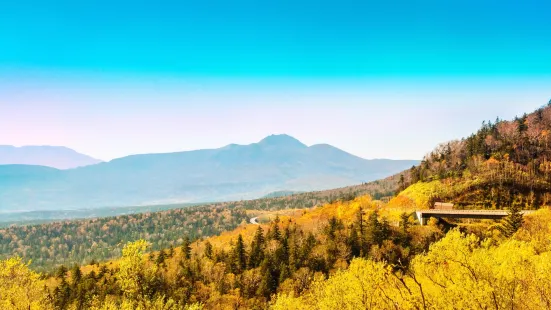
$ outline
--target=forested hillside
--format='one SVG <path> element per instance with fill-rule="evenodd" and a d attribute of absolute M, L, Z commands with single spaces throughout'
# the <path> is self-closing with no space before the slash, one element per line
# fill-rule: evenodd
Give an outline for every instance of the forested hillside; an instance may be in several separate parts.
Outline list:
<path fill-rule="evenodd" d="M 402 189 L 410 185 L 414 186 L 403 194 L 420 203 L 419 207 L 428 207 L 435 201 L 453 201 L 460 207 L 473 208 L 506 208 L 515 202 L 526 209 L 536 209 L 540 206 L 550 204 L 551 200 L 551 102 L 546 106 L 510 121 L 498 119 L 494 121 L 483 122 L 482 127 L 475 133 L 467 138 L 442 144 L 424 158 L 421 164 L 412 169 L 406 174 Z"/>
<path fill-rule="evenodd" d="M 0 289 L 7 293 L 0 297 L 0 302 L 10 302 L 22 309 L 263 309 L 429 309 L 470 309 L 480 307 L 486 309 L 540 309 L 548 307 L 551 290 L 551 246 L 550 231 L 551 211 L 545 209 L 518 221 L 519 226 L 508 234 L 502 234 L 512 216 L 483 230 L 468 225 L 450 230 L 436 221 L 430 221 L 428 226 L 418 226 L 407 209 L 381 208 L 366 195 L 347 202 L 336 202 L 316 209 L 299 211 L 294 215 L 278 218 L 266 225 L 245 224 L 232 232 L 193 243 L 185 239 L 180 246 L 149 253 L 150 244 L 143 240 L 127 244 L 122 252 L 122 258 L 114 261 L 81 267 L 60 267 L 46 279 L 42 279 L 16 258 L 0 262 Z"/>
<path fill-rule="evenodd" d="M 345 202 L 338 201 L 309 211 L 300 211 L 294 216 L 277 218 L 269 224 L 261 226 L 246 224 L 232 232 L 200 242 L 192 243 L 186 238 L 177 246 L 147 254 L 151 244 L 144 240 L 126 245 L 121 260 L 84 267 L 83 269 L 59 267 L 48 282 L 53 306 L 59 309 L 67 309 L 69 305 L 80 308 L 129 299 L 137 304 L 152 304 L 160 302 L 184 305 L 199 303 L 210 309 L 231 308 L 263 308 L 274 293 L 286 291 L 300 293 L 306 290 L 315 276 L 328 275 L 333 269 L 346 267 L 353 257 L 373 257 L 406 266 L 413 255 L 426 250 L 428 245 L 442 236 L 442 232 L 434 226 L 412 226 L 412 220 L 404 215 L 401 227 L 392 227 L 386 218 L 380 218 L 375 210 L 376 205 L 368 195 Z M 145 291 L 145 295 L 126 292 L 136 285 Z M 127 286 L 132 281 L 138 282 Z"/>
<path fill-rule="evenodd" d="M 26 261 L 31 260 L 33 269 L 42 270 L 49 270 L 61 264 L 84 264 L 93 261 L 100 261 L 118 257 L 122 248 L 127 242 L 142 239 L 151 243 L 151 249 L 156 250 L 180 245 L 184 237 L 194 239 L 216 235 L 225 231 L 232 230 L 242 223 L 250 220 L 247 211 L 255 210 L 268 211 L 309 208 L 338 200 L 350 200 L 360 195 L 370 194 L 378 198 L 392 196 L 397 185 L 398 177 L 394 176 L 387 179 L 350 187 L 324 191 L 295 194 L 291 196 L 209 204 L 159 212 L 152 212 L 91 219 L 63 221 L 38 225 L 16 226 L 0 229 L 0 259 L 18 255 Z"/>

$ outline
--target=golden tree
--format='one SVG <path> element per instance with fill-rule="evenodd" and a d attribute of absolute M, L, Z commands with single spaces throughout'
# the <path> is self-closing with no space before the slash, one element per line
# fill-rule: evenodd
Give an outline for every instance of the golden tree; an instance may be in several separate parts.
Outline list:
<path fill-rule="evenodd" d="M 40 275 L 32 271 L 28 268 L 28 264 L 23 263 L 21 258 L 15 257 L 6 260 L 0 261 L 0 308 L 5 309 L 23 310 L 54 309 L 49 301 L 44 281 L 40 279 Z"/>

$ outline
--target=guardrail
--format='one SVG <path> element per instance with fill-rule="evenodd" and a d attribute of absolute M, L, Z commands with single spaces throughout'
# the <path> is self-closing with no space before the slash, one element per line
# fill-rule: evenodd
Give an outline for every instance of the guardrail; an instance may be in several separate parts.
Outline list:
<path fill-rule="evenodd" d="M 510 212 L 507 210 L 447 210 L 429 209 L 424 210 L 420 210 L 416 211 L 417 217 L 421 225 L 424 225 L 425 220 L 432 215 L 435 217 L 447 217 L 454 218 L 452 217 L 463 218 L 477 218 L 482 219 L 486 217 L 489 219 L 498 219 L 507 216 Z M 526 215 L 535 212 L 534 210 L 522 210 L 520 214 Z"/>
<path fill-rule="evenodd" d="M 491 214 L 489 213 L 498 214 L 507 214 L 510 212 L 507 210 L 446 210 L 430 209 L 427 209 L 423 210 L 417 210 L 416 212 L 426 213 L 443 214 L 459 214 L 480 213 L 486 213 Z M 534 210 L 522 210 L 521 213 L 526 214 L 532 213 L 536 211 Z"/>

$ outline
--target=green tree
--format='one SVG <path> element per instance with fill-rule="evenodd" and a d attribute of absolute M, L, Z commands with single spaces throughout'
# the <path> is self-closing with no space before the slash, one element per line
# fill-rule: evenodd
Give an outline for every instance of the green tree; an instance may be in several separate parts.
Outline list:
<path fill-rule="evenodd" d="M 191 243 L 188 237 L 186 236 L 182 244 L 182 253 L 184 258 L 186 259 L 190 259 L 191 255 Z"/>
<path fill-rule="evenodd" d="M 349 234 L 347 240 L 347 244 L 350 249 L 351 255 L 351 257 L 360 257 L 361 253 L 361 248 L 360 239 L 358 235 L 358 230 L 359 229 L 354 226 L 352 226 L 349 231 Z"/>
<path fill-rule="evenodd" d="M 62 281 L 66 281 L 65 280 L 67 276 L 68 270 L 64 265 L 62 265 L 57 269 L 56 273 L 56 277 Z"/>
<path fill-rule="evenodd" d="M 391 229 L 389 223 L 384 219 L 380 222 L 378 218 L 378 211 L 374 211 L 370 213 L 368 218 L 367 229 L 366 228 L 368 242 L 372 245 L 382 245 L 383 241 L 389 238 Z"/>
<path fill-rule="evenodd" d="M 258 227 L 251 243 L 251 247 L 248 264 L 249 268 L 255 268 L 260 265 L 264 258 L 264 244 L 265 242 L 263 233 L 263 229 L 259 226 Z"/>
<path fill-rule="evenodd" d="M 306 261 L 310 259 L 312 251 L 313 251 L 317 243 L 317 241 L 314 235 L 310 232 L 307 237 L 305 241 L 306 242 L 303 242 L 301 247 L 300 250 L 300 260 L 302 261 Z"/>
<path fill-rule="evenodd" d="M 328 223 L 324 230 L 324 232 L 327 236 L 329 240 L 334 240 L 336 237 L 337 232 L 343 229 L 344 227 L 342 221 L 336 218 L 337 217 L 333 217 L 331 218 L 330 218 Z"/>
<path fill-rule="evenodd" d="M 81 270 L 79 266 L 75 264 L 72 268 L 71 271 L 71 275 L 72 285 L 75 287 L 79 284 L 82 278 L 82 274 Z"/>
<path fill-rule="evenodd" d="M 175 251 L 173 246 L 171 245 L 170 245 L 167 257 L 170 258 L 172 258 L 174 255 Z"/>
<path fill-rule="evenodd" d="M 509 214 L 502 219 L 500 227 L 501 227 L 501 230 L 506 237 L 510 237 L 522 226 L 523 222 L 523 214 L 521 213 L 522 209 L 522 201 L 520 197 L 516 197 L 514 201 L 509 210 Z"/>
<path fill-rule="evenodd" d="M 403 212 L 400 216 L 400 227 L 403 233 L 407 233 L 407 231 L 410 225 L 409 219 L 409 215 L 405 212 Z"/>
<path fill-rule="evenodd" d="M 246 269 L 247 265 L 247 256 L 244 243 L 243 238 L 241 234 L 239 234 L 238 238 L 233 250 L 232 257 L 232 272 L 236 274 L 240 274 L 241 273 Z"/>
<path fill-rule="evenodd" d="M 208 241 L 206 241 L 205 244 L 205 249 L 204 254 L 207 258 L 212 259 L 213 257 L 213 248 L 212 244 Z"/>
<path fill-rule="evenodd" d="M 262 278 L 257 294 L 268 298 L 274 293 L 276 292 L 278 286 L 279 272 L 275 265 L 273 259 L 269 255 L 265 257 L 260 267 Z"/>
<path fill-rule="evenodd" d="M 166 255 L 165 251 L 163 250 L 161 250 L 158 255 L 155 262 L 156 264 L 156 265 L 160 266 L 164 264 L 165 263 Z"/>
<path fill-rule="evenodd" d="M 406 188 L 405 183 L 405 178 L 403 174 L 400 174 L 399 184 L 399 188 L 398 191 L 400 192 L 404 190 Z"/>
<path fill-rule="evenodd" d="M 276 216 L 276 218 L 272 224 L 271 227 L 270 232 L 268 235 L 268 239 L 280 241 L 281 239 L 281 232 L 279 228 L 279 223 L 280 221 L 279 216 Z"/>

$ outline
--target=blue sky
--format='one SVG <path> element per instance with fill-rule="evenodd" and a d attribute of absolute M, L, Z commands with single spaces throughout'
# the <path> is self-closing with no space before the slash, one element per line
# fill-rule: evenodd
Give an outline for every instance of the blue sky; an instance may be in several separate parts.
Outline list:
<path fill-rule="evenodd" d="M 551 71 L 551 22 L 549 18 L 551 2 L 545 0 L 505 1 L 470 0 L 372 1 L 218 1 L 34 1 L 4 1 L 0 6 L 0 65 L 6 69 L 37 68 L 52 70 L 81 70 L 110 73 L 152 73 L 199 76 L 254 77 L 278 76 L 289 77 L 358 77 L 388 75 L 518 75 L 547 74 Z"/>
<path fill-rule="evenodd" d="M 551 2 L 546 0 L 508 1 L 271 1 L 21 1 L 0 2 L 0 144 L 62 144 L 104 159 L 135 153 L 169 151 L 221 146 L 233 142 L 251 143 L 266 134 L 286 132 L 308 143 L 327 142 L 364 157 L 419 158 L 439 142 L 469 134 L 484 119 L 507 118 L 545 104 L 551 96 Z M 434 132 L 427 124 L 436 120 L 448 128 Z"/>

